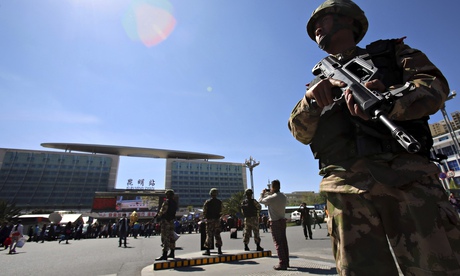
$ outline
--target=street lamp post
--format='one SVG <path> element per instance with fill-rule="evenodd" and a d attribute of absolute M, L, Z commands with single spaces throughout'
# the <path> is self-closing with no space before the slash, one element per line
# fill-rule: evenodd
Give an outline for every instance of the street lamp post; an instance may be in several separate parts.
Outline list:
<path fill-rule="evenodd" d="M 254 195 L 254 191 L 253 174 L 253 168 L 259 165 L 261 163 L 259 162 L 258 162 L 250 156 L 249 161 L 247 158 L 245 161 L 245 165 L 248 169 L 249 167 L 250 172 L 251 184 L 251 188 Z"/>

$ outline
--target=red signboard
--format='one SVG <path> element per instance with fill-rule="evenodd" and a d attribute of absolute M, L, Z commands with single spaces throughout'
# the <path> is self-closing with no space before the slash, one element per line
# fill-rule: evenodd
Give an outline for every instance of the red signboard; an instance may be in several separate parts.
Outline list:
<path fill-rule="evenodd" d="M 101 210 L 114 210 L 116 206 L 116 198 L 114 197 L 112 198 L 95 198 L 93 199 L 93 203 L 92 210 L 96 211 Z"/>

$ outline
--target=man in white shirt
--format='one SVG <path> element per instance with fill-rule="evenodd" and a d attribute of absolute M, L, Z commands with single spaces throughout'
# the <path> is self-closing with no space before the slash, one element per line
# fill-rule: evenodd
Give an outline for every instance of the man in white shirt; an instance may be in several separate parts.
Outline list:
<path fill-rule="evenodd" d="M 272 236 L 279 260 L 279 264 L 273 268 L 276 270 L 286 270 L 289 266 L 289 252 L 287 240 L 286 235 L 286 226 L 285 209 L 287 200 L 285 195 L 280 192 L 280 180 L 273 180 L 271 183 L 271 187 L 270 192 L 264 189 L 261 194 L 259 201 L 262 204 L 266 205 L 268 208 Z"/>

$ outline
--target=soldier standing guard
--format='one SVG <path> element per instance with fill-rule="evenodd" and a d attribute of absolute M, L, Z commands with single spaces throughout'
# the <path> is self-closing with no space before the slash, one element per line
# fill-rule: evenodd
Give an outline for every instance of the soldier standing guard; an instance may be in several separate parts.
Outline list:
<path fill-rule="evenodd" d="M 157 261 L 163 260 L 167 260 L 167 258 L 175 258 L 175 249 L 174 226 L 174 221 L 177 209 L 177 204 L 174 198 L 174 191 L 169 188 L 166 192 L 166 199 L 163 203 L 159 212 L 155 217 L 160 217 L 161 221 L 160 223 L 161 231 L 161 239 L 163 246 L 163 255 L 155 259 Z M 169 256 L 168 254 L 168 250 L 171 249 Z"/>
<path fill-rule="evenodd" d="M 244 245 L 244 251 L 250 251 L 248 245 L 252 231 L 254 234 L 254 240 L 257 246 L 256 251 L 262 251 L 264 250 L 260 245 L 261 240 L 259 232 L 259 215 L 261 210 L 261 206 L 259 202 L 253 198 L 253 192 L 250 188 L 245 190 L 246 199 L 242 202 L 241 209 L 242 213 L 244 217 L 244 237 L 243 241 Z"/>
<path fill-rule="evenodd" d="M 222 253 L 221 248 L 223 243 L 220 235 L 221 231 L 221 227 L 220 220 L 222 209 L 222 204 L 221 200 L 217 199 L 218 193 L 218 189 L 212 188 L 209 193 L 211 195 L 211 199 L 208 199 L 205 203 L 203 209 L 203 215 L 206 221 L 206 239 L 205 244 L 206 250 L 202 255 L 210 255 L 210 249 L 212 246 L 212 242 L 214 236 L 215 239 L 216 246 L 218 249 L 218 254 L 221 255 Z"/>
<path fill-rule="evenodd" d="M 320 173 L 323 177 L 319 190 L 327 194 L 328 224 L 338 275 L 398 275 L 398 266 L 403 275 L 460 275 L 460 219 L 448 202 L 446 193 L 438 178 L 439 168 L 429 160 L 433 141 L 428 124 L 429 115 L 435 114 L 443 105 L 450 91 L 447 81 L 440 71 L 424 53 L 405 44 L 404 38 L 376 41 L 363 48 L 357 46 L 368 30 L 368 20 L 360 7 L 350 0 L 327 0 L 315 10 L 307 24 L 307 34 L 322 49 L 338 61 L 334 66 L 345 65 L 357 56 L 366 63 L 378 68 L 378 77 L 363 84 L 372 93 L 377 94 L 410 84 L 415 88 L 388 103 L 388 118 L 412 135 L 420 144 L 418 153 L 410 153 L 395 140 L 389 130 L 381 123 L 371 119 L 355 102 L 354 87 L 343 87 L 347 84 L 331 77 L 313 80 L 292 112 L 289 121 L 289 129 L 296 139 L 305 144 L 309 144 L 315 158 L 319 159 Z M 343 90 L 343 103 L 334 101 L 335 90 Z"/>

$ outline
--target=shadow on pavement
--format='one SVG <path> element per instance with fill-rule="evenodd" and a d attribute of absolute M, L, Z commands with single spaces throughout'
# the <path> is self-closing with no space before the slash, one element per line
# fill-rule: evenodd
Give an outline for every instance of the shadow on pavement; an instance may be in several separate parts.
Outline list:
<path fill-rule="evenodd" d="M 335 268 L 326 269 L 316 268 L 295 267 L 294 267 L 290 267 L 289 270 L 294 269 L 297 271 L 314 275 L 337 275 L 337 272 Z"/>
<path fill-rule="evenodd" d="M 171 269 L 177 272 L 201 272 L 205 271 L 205 269 L 201 267 L 195 266 L 188 266 L 190 267 L 175 268 Z"/>

